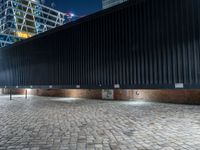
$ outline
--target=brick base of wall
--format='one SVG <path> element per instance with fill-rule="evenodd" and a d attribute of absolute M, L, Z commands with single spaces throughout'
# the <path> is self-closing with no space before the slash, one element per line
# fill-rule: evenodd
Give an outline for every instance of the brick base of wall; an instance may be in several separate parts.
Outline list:
<path fill-rule="evenodd" d="M 200 90 L 136 90 L 138 91 L 133 91 L 133 95 L 134 99 L 150 101 L 164 102 L 169 103 L 174 103 L 191 104 L 200 104 Z"/>
<path fill-rule="evenodd" d="M 102 97 L 102 95 L 101 90 L 74 90 L 56 89 L 29 89 L 28 92 L 29 95 L 45 96 L 54 97 L 69 97 L 80 98 L 97 99 L 101 99 Z M 25 94 L 25 89 L 14 89 L 16 90 L 12 90 L 12 94 L 19 94 L 21 95 Z M 3 89 L 2 92 L 2 94 L 9 94 L 10 92 L 11 91 L 7 89 Z"/>
<path fill-rule="evenodd" d="M 113 94 L 111 99 L 116 100 L 134 100 L 151 101 L 162 102 L 171 103 L 192 104 L 200 104 L 200 90 L 112 90 L 114 91 L 110 93 Z M 58 97 L 70 97 L 79 98 L 98 99 L 102 99 L 102 90 L 81 90 L 83 89 L 75 90 L 69 90 L 61 89 L 63 90 L 57 89 L 51 89 L 47 90 L 41 89 L 34 89 L 32 90 L 28 90 L 28 94 L 31 95 L 43 96 Z M 18 90 L 12 90 L 12 94 L 25 94 L 25 90 L 21 89 L 16 89 Z M 9 94 L 9 90 L 5 89 L 1 89 L 0 92 L 4 94 Z M 104 99 L 106 99 L 105 96 Z"/>

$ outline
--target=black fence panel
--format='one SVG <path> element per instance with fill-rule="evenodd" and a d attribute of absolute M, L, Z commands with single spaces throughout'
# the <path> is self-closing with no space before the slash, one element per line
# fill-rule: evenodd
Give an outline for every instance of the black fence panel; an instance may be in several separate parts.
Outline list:
<path fill-rule="evenodd" d="M 124 89 L 145 88 L 149 89 L 160 88 L 170 89 L 179 88 L 200 88 L 200 0 L 132 0 L 120 5 L 94 14 L 45 33 L 31 38 L 8 47 L 0 49 L 0 87 L 14 87 L 21 88 L 25 87 L 34 88 L 126 88 Z"/>

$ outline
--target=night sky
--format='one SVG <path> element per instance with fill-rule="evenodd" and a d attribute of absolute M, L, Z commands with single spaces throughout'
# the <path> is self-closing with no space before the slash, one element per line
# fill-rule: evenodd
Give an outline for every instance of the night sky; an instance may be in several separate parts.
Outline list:
<path fill-rule="evenodd" d="M 102 0 L 45 0 L 46 2 L 46 4 L 44 4 L 49 6 L 53 1 L 56 5 L 55 9 L 68 13 L 66 12 L 71 12 L 79 16 L 84 16 L 90 14 L 99 10 L 102 8 Z"/>

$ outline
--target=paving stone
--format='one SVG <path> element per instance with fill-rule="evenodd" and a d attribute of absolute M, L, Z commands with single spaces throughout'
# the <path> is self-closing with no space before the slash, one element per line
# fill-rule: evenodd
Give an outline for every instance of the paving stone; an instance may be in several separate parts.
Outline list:
<path fill-rule="evenodd" d="M 4 150 L 8 149 L 12 150 L 16 149 L 31 150 L 78 150 L 76 149 L 85 150 L 119 150 L 129 150 L 176 150 L 180 149 L 193 150 L 198 150 L 200 146 L 200 106 L 190 105 L 182 105 L 129 101 L 111 101 L 71 99 L 66 98 L 30 97 L 26 101 L 23 96 L 13 96 L 14 100 L 10 101 L 8 96 L 0 96 L 0 149 Z"/>

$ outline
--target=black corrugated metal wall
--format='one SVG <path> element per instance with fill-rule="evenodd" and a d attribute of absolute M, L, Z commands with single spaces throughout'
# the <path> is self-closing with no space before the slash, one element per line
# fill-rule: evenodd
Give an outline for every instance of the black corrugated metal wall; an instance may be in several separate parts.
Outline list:
<path fill-rule="evenodd" d="M 175 88 L 175 83 L 184 83 L 184 88 L 200 88 L 200 0 L 134 0 L 121 5 L 95 14 L 59 28 L 31 39 L 0 50 L 0 84 L 2 87 L 7 86 L 20 86 L 47 87 L 51 85 L 56 88 L 74 88 L 76 87 L 87 88 Z"/>

